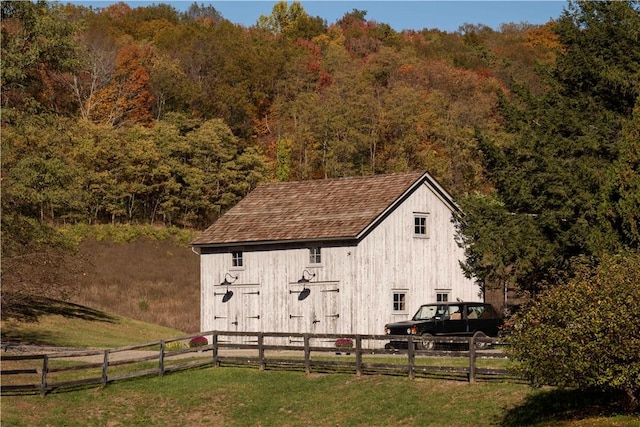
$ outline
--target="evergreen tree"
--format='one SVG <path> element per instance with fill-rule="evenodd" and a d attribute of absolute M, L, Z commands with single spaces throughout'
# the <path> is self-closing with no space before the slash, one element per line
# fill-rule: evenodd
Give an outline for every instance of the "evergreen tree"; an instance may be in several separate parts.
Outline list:
<path fill-rule="evenodd" d="M 497 198 L 504 207 L 502 216 L 480 217 L 486 213 L 486 206 L 476 201 L 466 203 L 467 217 L 458 223 L 466 242 L 470 244 L 466 269 L 481 280 L 491 280 L 490 270 L 502 268 L 498 260 L 510 260 L 509 280 L 518 284 L 520 289 L 536 292 L 540 286 L 560 283 L 572 274 L 572 265 L 577 255 L 587 255 L 596 261 L 603 253 L 625 247 L 638 248 L 638 238 L 624 238 L 629 232 L 637 234 L 634 223 L 636 216 L 617 216 L 617 221 L 611 221 L 611 197 L 621 213 L 640 209 L 634 186 L 617 185 L 613 191 L 611 180 L 620 180 L 620 175 L 637 169 L 637 164 L 621 163 L 621 151 L 625 146 L 624 128 L 633 134 L 632 110 L 640 95 L 640 15 L 637 2 L 571 2 L 555 26 L 561 47 L 556 65 L 548 72 L 548 90 L 538 97 L 522 89 L 512 101 L 503 97 L 502 110 L 510 136 L 501 142 L 478 138 L 489 175 L 497 190 Z M 501 228 L 500 233 L 482 227 L 482 220 L 502 225 L 513 222 L 512 217 L 528 218 L 519 222 L 535 229 L 524 234 L 522 225 Z M 492 251 L 493 265 L 479 262 L 488 259 L 487 247 Z M 515 266 L 524 264 L 529 267 L 523 269 Z M 627 158 L 634 151 L 627 148 Z M 617 163 L 619 172 L 617 176 L 614 167 Z"/>

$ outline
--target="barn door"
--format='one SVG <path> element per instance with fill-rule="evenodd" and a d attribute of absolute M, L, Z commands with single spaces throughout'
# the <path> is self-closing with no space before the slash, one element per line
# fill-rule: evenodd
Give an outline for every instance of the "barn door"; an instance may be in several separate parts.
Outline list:
<path fill-rule="evenodd" d="M 241 303 L 238 315 L 239 321 L 239 330 L 249 332 L 261 332 L 262 321 L 261 321 L 260 298 L 260 292 L 258 288 L 246 288 L 241 290 Z M 248 337 L 243 341 L 257 342 L 257 336 L 253 336 L 252 337 Z"/>
<path fill-rule="evenodd" d="M 222 331 L 256 332 L 260 332 L 261 327 L 260 298 L 260 293 L 257 287 L 235 288 L 214 293 L 214 329 Z M 240 339 L 229 337 L 225 341 L 243 342 L 248 341 L 255 341 L 256 337 L 248 337 Z"/>
<path fill-rule="evenodd" d="M 305 318 L 309 316 L 304 314 L 309 311 L 309 300 L 310 293 L 308 289 L 306 290 L 297 287 L 295 288 L 290 288 L 289 291 L 287 309 L 287 332 L 296 333 L 302 333 L 309 332 L 305 325 Z M 290 343 L 302 343 L 303 339 L 300 337 L 290 337 Z"/>
<path fill-rule="evenodd" d="M 317 285 L 311 286 L 305 290 L 290 290 L 289 307 L 289 324 L 291 332 L 308 333 L 336 333 L 339 320 L 339 290 L 336 284 L 331 284 L 327 285 Z"/>
<path fill-rule="evenodd" d="M 310 317 L 311 322 L 310 324 L 311 332 L 316 333 L 324 333 L 331 334 L 336 333 L 339 320 L 338 300 L 339 290 L 337 286 L 333 285 L 319 286 L 314 289 L 311 302 L 312 304 L 312 309 Z"/>
<path fill-rule="evenodd" d="M 222 289 L 214 291 L 213 311 L 213 330 L 225 331 L 236 330 L 231 326 L 236 322 L 235 315 L 235 311 L 233 307 L 233 301 L 237 293 L 231 290 Z M 224 341 L 228 341 L 225 337 Z"/>

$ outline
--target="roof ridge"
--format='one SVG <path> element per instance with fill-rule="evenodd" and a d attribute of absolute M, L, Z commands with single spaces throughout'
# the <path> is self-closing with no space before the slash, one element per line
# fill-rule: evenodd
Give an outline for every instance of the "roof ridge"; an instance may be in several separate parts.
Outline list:
<path fill-rule="evenodd" d="M 364 175 L 358 175 L 341 177 L 321 178 L 315 178 L 303 180 L 287 181 L 279 181 L 269 182 L 259 185 L 258 187 L 266 185 L 283 184 L 310 183 L 314 183 L 336 181 L 357 180 L 366 179 L 370 179 L 386 177 L 399 176 L 405 176 L 414 174 L 420 176 L 426 173 L 426 171 L 412 171 L 410 172 L 398 172 L 378 174 Z"/>

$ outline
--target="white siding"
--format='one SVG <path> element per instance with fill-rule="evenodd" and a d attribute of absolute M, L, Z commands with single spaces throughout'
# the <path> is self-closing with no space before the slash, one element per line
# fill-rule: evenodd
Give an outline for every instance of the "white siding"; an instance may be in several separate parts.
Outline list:
<path fill-rule="evenodd" d="M 308 248 L 244 251 L 244 268 L 232 269 L 231 253 L 201 255 L 201 279 L 202 283 L 201 322 L 202 330 L 233 330 L 275 332 L 301 332 L 383 334 L 384 323 L 409 318 L 421 304 L 436 301 L 436 290 L 449 290 L 451 300 L 459 299 L 471 301 L 480 300 L 478 287 L 464 277 L 458 262 L 463 258 L 463 250 L 454 242 L 455 230 L 451 220 L 452 211 L 427 184 L 423 184 L 392 212 L 356 246 L 322 247 L 322 264 L 310 265 Z M 414 237 L 414 213 L 428 213 L 428 238 Z M 406 294 L 406 313 L 393 314 L 393 290 L 403 290 Z M 311 291 L 305 299 L 298 299 L 303 286 L 298 283 L 305 269 L 316 275 L 307 286 Z M 229 288 L 234 294 L 227 302 L 222 302 L 227 287 L 219 286 L 227 273 L 239 277 Z"/>
<path fill-rule="evenodd" d="M 244 267 L 240 269 L 231 269 L 231 253 L 201 255 L 202 304 L 201 317 L 203 330 L 254 330 L 248 325 L 259 323 L 264 332 L 292 332 L 347 333 L 352 329 L 351 304 L 345 297 L 350 296 L 352 261 L 355 247 L 324 247 L 322 251 L 322 265 L 309 265 L 309 248 L 283 250 L 244 252 Z M 309 296 L 302 300 L 297 300 L 303 287 L 298 282 L 305 270 L 315 275 L 307 286 L 310 290 Z M 227 287 L 220 286 L 226 273 L 239 277 L 228 288 L 235 294 L 226 302 L 222 303 Z M 252 306 L 250 317 L 261 316 L 258 322 L 241 313 L 247 310 L 248 303 L 242 304 L 243 293 L 258 292 L 250 298 L 257 307 Z"/>
<path fill-rule="evenodd" d="M 449 289 L 452 301 L 457 298 L 470 301 L 479 301 L 478 288 L 472 280 L 466 279 L 459 265 L 464 256 L 464 252 L 455 241 L 455 228 L 452 222 L 452 212 L 426 184 L 419 188 L 395 210 L 359 244 L 356 253 L 357 262 L 360 267 L 356 287 L 362 291 L 353 295 L 355 305 L 359 307 L 375 307 L 375 310 L 363 310 L 356 333 L 382 334 L 384 325 L 389 322 L 406 319 L 412 315 L 421 304 L 436 301 L 436 289 Z M 428 213 L 428 238 L 414 237 L 414 213 Z M 401 314 L 393 314 L 393 290 L 406 292 L 406 312 Z"/>

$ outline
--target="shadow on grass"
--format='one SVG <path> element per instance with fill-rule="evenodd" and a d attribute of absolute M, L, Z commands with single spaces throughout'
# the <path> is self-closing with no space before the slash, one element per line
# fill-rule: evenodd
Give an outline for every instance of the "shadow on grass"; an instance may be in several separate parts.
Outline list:
<path fill-rule="evenodd" d="M 18 329 L 14 329 L 10 326 L 8 327 L 4 327 L 1 335 L 2 343 L 8 347 L 14 347 L 19 345 L 53 347 L 60 347 L 59 345 L 55 344 L 59 338 L 57 334 L 44 331 L 26 331 Z"/>
<path fill-rule="evenodd" d="M 43 297 L 22 297 L 12 298 L 7 295 L 3 296 L 2 316 L 3 320 L 12 319 L 23 322 L 37 322 L 42 315 L 60 315 L 70 318 L 76 318 L 93 321 L 112 322 L 116 320 L 113 316 L 100 311 L 76 304 Z"/>
<path fill-rule="evenodd" d="M 593 390 L 588 391 L 572 390 L 554 390 L 546 392 L 542 391 L 530 396 L 519 406 L 512 409 L 507 412 L 500 425 L 504 427 L 511 427 L 529 425 L 552 425 L 557 422 L 584 419 L 594 417 L 609 417 L 623 413 L 620 403 L 625 399 L 623 394 Z"/>

